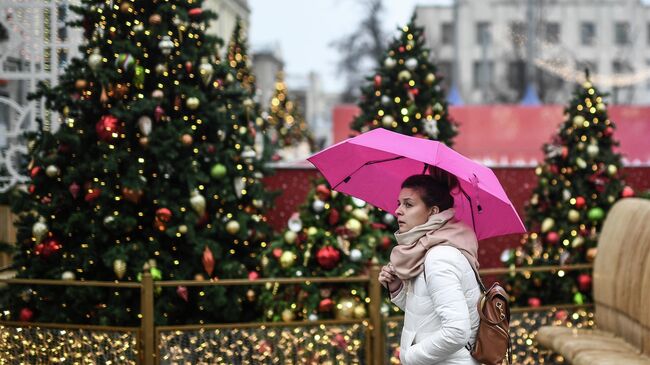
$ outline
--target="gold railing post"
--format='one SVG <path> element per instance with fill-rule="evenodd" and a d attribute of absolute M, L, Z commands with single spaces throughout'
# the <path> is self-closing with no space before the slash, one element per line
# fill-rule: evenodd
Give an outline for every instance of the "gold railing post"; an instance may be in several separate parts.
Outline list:
<path fill-rule="evenodd" d="M 149 270 L 145 270 L 142 276 L 141 297 L 141 330 L 140 328 L 141 353 L 142 365 L 153 365 L 156 363 L 155 354 L 155 347 L 154 308 L 154 292 L 153 279 Z"/>
<path fill-rule="evenodd" d="M 383 325 L 381 315 L 381 307 L 382 297 L 381 292 L 382 288 L 378 280 L 378 276 L 380 271 L 380 264 L 373 264 L 370 269 L 369 278 L 369 282 L 370 306 L 369 310 L 371 331 L 372 335 L 371 341 L 372 347 L 372 361 L 368 361 L 369 364 L 384 365 L 384 348 Z"/>

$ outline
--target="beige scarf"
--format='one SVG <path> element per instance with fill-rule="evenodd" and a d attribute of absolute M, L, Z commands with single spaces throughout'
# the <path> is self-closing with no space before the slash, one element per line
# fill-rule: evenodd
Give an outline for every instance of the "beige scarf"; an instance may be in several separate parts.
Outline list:
<path fill-rule="evenodd" d="M 454 217 L 455 211 L 451 208 L 436 214 L 431 215 L 426 223 L 415 227 L 404 233 L 394 233 L 398 244 L 391 250 L 390 262 L 399 278 L 403 280 L 414 278 L 424 270 L 424 263 L 426 254 L 430 248 L 439 245 L 448 245 L 458 248 L 467 258 L 476 271 L 479 267 L 478 258 L 478 244 L 476 236 L 472 229 Z"/>

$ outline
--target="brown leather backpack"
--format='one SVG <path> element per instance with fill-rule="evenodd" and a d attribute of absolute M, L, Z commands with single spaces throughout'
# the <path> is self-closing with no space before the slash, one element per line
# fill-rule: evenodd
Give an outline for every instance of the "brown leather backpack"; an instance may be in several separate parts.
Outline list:
<path fill-rule="evenodd" d="M 473 346 L 468 343 L 468 350 L 470 350 L 472 357 L 482 364 L 489 365 L 497 365 L 502 364 L 505 359 L 508 365 L 512 363 L 512 346 L 509 333 L 510 313 L 508 295 L 504 289 L 497 281 L 487 291 L 477 273 L 475 272 L 480 285 L 483 292 L 477 305 L 478 312 L 480 317 L 480 322 L 477 334 L 476 341 Z"/>
<path fill-rule="evenodd" d="M 510 316 L 509 297 L 504 288 L 496 281 L 487 291 L 484 285 L 477 270 L 472 263 L 473 261 L 471 254 L 465 250 L 452 244 L 448 244 L 460 250 L 463 255 L 467 258 L 473 270 L 482 293 L 477 304 L 477 308 L 480 318 L 479 326 L 475 343 L 473 345 L 468 343 L 466 347 L 470 352 L 472 357 L 479 362 L 485 365 L 501 365 L 505 360 L 507 364 L 512 364 L 512 346 L 509 331 Z"/>

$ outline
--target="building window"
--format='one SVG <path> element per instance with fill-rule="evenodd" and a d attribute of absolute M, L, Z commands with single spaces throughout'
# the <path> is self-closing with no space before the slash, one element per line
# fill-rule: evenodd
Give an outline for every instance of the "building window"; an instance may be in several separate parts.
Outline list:
<path fill-rule="evenodd" d="M 615 45 L 628 45 L 630 42 L 630 24 L 627 22 L 616 22 L 615 25 Z"/>
<path fill-rule="evenodd" d="M 647 34 L 647 44 L 650 45 L 650 22 L 648 23 L 647 24 L 646 28 Z"/>
<path fill-rule="evenodd" d="M 515 60 L 508 63 L 507 77 L 507 81 L 509 88 L 514 90 L 518 92 L 523 92 L 525 84 L 526 69 L 526 65 L 525 61 L 521 60 Z"/>
<path fill-rule="evenodd" d="M 598 71 L 597 64 L 595 61 L 591 60 L 582 60 L 580 61 L 576 61 L 576 71 L 581 74 L 584 74 L 585 70 L 589 70 L 590 75 L 596 74 Z"/>
<path fill-rule="evenodd" d="M 555 44 L 559 43 L 560 39 L 560 24 L 556 22 L 547 22 L 545 25 L 545 41 L 549 43 Z"/>
<path fill-rule="evenodd" d="M 618 74 L 626 74 L 634 72 L 632 67 L 628 61 L 620 60 L 614 60 L 612 64 L 612 69 L 613 73 Z"/>
<path fill-rule="evenodd" d="M 441 82 L 442 86 L 445 90 L 449 90 L 453 76 L 453 65 L 452 61 L 445 60 L 437 61 L 437 74 L 442 75 L 442 80 Z"/>
<path fill-rule="evenodd" d="M 596 28 L 594 22 L 582 22 L 580 30 L 581 44 L 583 45 L 590 46 L 594 44 L 596 33 Z"/>
<path fill-rule="evenodd" d="M 491 61 L 475 61 L 473 65 L 473 83 L 474 87 L 479 88 L 487 87 L 491 85 L 493 81 L 494 67 L 494 63 Z"/>
<path fill-rule="evenodd" d="M 452 23 L 446 22 L 441 24 L 441 36 L 442 44 L 446 45 L 450 45 L 453 44 L 454 36 L 454 27 Z"/>
<path fill-rule="evenodd" d="M 521 46 L 525 43 L 526 37 L 526 29 L 523 22 L 514 21 L 516 22 L 511 22 L 509 27 L 510 29 L 510 36 L 511 40 L 515 46 Z"/>
<path fill-rule="evenodd" d="M 650 59 L 647 59 L 646 62 L 646 69 L 650 69 Z M 646 88 L 649 90 L 650 90 L 650 79 L 648 79 L 647 82 Z"/>
<path fill-rule="evenodd" d="M 476 34 L 477 38 L 476 39 L 478 44 L 482 46 L 489 46 L 491 43 L 491 24 L 488 22 L 478 22 L 476 25 Z"/>

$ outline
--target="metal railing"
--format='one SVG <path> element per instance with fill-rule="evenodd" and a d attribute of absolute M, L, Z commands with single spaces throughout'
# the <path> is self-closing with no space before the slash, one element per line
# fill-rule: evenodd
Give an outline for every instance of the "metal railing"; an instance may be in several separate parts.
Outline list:
<path fill-rule="evenodd" d="M 381 310 L 382 296 L 382 289 L 377 279 L 380 271 L 380 265 L 371 265 L 368 276 L 337 278 L 314 277 L 310 278 L 274 278 L 250 280 L 246 279 L 229 279 L 197 281 L 193 280 L 161 281 L 154 281 L 150 273 L 145 271 L 140 282 L 118 282 L 35 279 L 0 279 L 0 283 L 23 285 L 68 286 L 83 286 L 140 289 L 141 322 L 139 327 L 127 327 L 46 323 L 28 322 L 0 321 L 0 325 L 19 327 L 30 326 L 34 327 L 126 332 L 135 332 L 138 349 L 139 363 L 145 365 L 153 365 L 161 362 L 157 344 L 163 331 L 201 330 L 233 328 L 256 328 L 277 327 L 361 324 L 367 327 L 366 332 L 368 340 L 365 345 L 365 356 L 367 364 L 384 364 L 385 348 Z M 222 324 L 199 324 L 164 326 L 156 326 L 154 322 L 154 294 L 157 287 L 196 286 L 247 286 L 266 285 L 267 283 L 276 284 L 318 284 L 363 283 L 367 284 L 370 299 L 368 317 L 351 320 L 332 320 L 284 322 L 265 322 Z M 484 276 L 510 274 L 522 272 L 548 272 L 582 270 L 592 270 L 593 264 L 579 264 L 575 265 L 481 269 L 480 274 Z M 535 308 L 513 308 L 513 312 L 534 311 L 560 307 L 565 308 L 588 307 L 589 305 L 562 304 Z M 399 317 L 389 317 L 388 319 L 399 319 Z"/>

